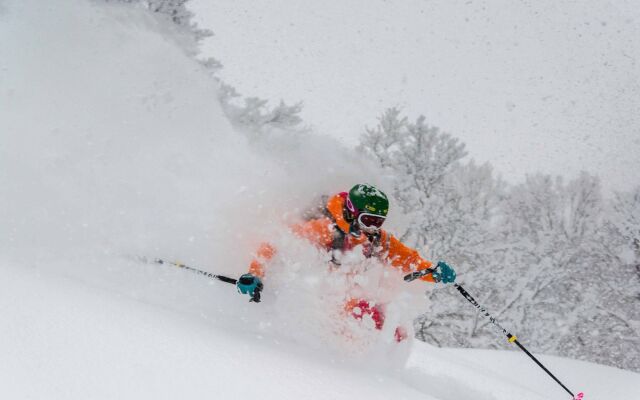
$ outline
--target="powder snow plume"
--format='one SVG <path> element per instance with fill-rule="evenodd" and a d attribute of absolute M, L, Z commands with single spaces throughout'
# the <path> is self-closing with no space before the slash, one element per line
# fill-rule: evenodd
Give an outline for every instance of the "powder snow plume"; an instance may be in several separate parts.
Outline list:
<path fill-rule="evenodd" d="M 0 15 L 0 37 L 7 38 L 0 49 L 3 100 L 0 154 L 0 252 L 4 258 L 20 265 L 48 269 L 144 300 L 194 312 L 208 313 L 210 318 L 237 325 L 235 307 L 212 309 L 211 304 L 233 304 L 244 309 L 246 299 L 234 295 L 234 289 L 215 286 L 164 267 L 145 265 L 129 260 L 138 256 L 178 260 L 212 272 L 236 276 L 245 272 L 255 247 L 262 241 L 274 241 L 280 250 L 271 282 L 267 280 L 262 311 L 247 309 L 260 322 L 251 329 L 266 330 L 278 320 L 278 329 L 294 323 L 297 331 L 287 330 L 290 336 L 302 340 L 345 329 L 331 326 L 332 313 L 340 312 L 342 282 L 331 288 L 326 285 L 327 258 L 313 247 L 289 235 L 287 226 L 321 195 L 344 190 L 363 178 L 375 179 L 375 173 L 350 158 L 335 140 L 317 135 L 276 132 L 267 138 L 235 131 L 223 113 L 218 100 L 218 83 L 182 49 L 183 39 L 170 23 L 155 18 L 144 10 L 124 5 L 73 0 L 53 6 L 33 1 L 9 1 Z"/>

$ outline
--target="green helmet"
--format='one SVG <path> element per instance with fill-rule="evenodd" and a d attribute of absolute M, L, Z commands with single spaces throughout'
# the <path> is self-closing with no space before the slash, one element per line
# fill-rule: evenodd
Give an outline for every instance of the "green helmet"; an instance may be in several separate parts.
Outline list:
<path fill-rule="evenodd" d="M 388 212 L 389 204 L 388 198 L 384 193 L 373 186 L 368 184 L 357 184 L 348 192 L 347 206 L 351 212 L 357 215 L 361 213 L 365 213 L 377 215 L 385 218 Z"/>

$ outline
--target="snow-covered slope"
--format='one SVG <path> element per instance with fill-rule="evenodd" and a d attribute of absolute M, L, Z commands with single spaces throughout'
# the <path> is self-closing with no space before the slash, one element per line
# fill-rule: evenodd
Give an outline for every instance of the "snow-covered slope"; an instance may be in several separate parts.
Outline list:
<path fill-rule="evenodd" d="M 2 313 L 0 353 L 3 360 L 0 367 L 0 392 L 3 398 L 85 398 L 194 398 L 233 399 L 237 398 L 292 399 L 360 398 L 385 399 L 391 392 L 408 399 L 424 398 L 419 391 L 381 373 L 370 374 L 364 366 L 351 365 L 345 362 L 332 363 L 330 357 L 253 333 L 228 327 L 217 329 L 206 319 L 131 300 L 116 293 L 85 286 L 66 279 L 8 266 L 3 261 L 1 289 Z M 210 290 L 228 290 L 225 307 L 236 307 L 239 317 L 243 316 L 241 302 L 246 304 L 246 299 L 234 298 L 231 288 L 210 288 Z"/>
<path fill-rule="evenodd" d="M 419 342 L 414 343 L 405 369 L 393 369 L 380 359 L 352 360 L 328 349 L 322 351 L 253 330 L 218 322 L 221 308 L 234 309 L 239 320 L 249 318 L 248 307 L 255 308 L 222 284 L 207 285 L 205 281 L 187 279 L 180 271 L 172 277 L 177 282 L 164 292 L 176 302 L 191 302 L 189 293 L 200 300 L 201 314 L 156 301 L 151 303 L 140 301 L 135 293 L 97 287 L 32 267 L 17 266 L 0 259 L 0 339 L 0 393 L 3 398 L 78 399 L 148 398 L 153 399 L 197 398 L 332 399 L 361 399 L 524 400 L 565 399 L 569 397 L 522 354 L 515 352 L 438 349 Z M 542 356 L 542 360 L 574 390 L 584 390 L 589 400 L 631 399 L 640 392 L 639 374 L 582 362 Z M 205 295 L 205 291 L 225 293 L 218 298 Z"/>
<path fill-rule="evenodd" d="M 63 399 L 108 398 L 299 398 L 514 399 L 566 398 L 521 354 L 436 349 L 421 343 L 397 345 L 369 330 L 358 338 L 369 342 L 364 348 L 337 335 L 326 305 L 331 299 L 318 300 L 326 275 L 322 253 L 282 233 L 285 211 L 311 199 L 318 193 L 335 190 L 366 175 L 356 162 L 343 161 L 344 172 L 328 167 L 341 150 L 329 140 L 284 138 L 285 146 L 269 152 L 233 131 L 218 105 L 216 83 L 182 50 L 189 40 L 142 10 L 122 5 L 76 0 L 54 4 L 18 0 L 0 2 L 0 361 L 0 397 Z M 179 258 L 212 271 L 236 276 L 245 269 L 253 246 L 266 236 L 283 245 L 278 264 L 289 268 L 273 269 L 262 304 L 250 304 L 229 285 L 167 267 L 140 263 L 129 256 L 141 255 Z M 543 358 L 573 388 L 587 390 L 594 398 L 604 399 L 619 388 L 622 393 L 638 392 L 637 374 L 572 361 Z M 421 310 L 420 286 L 402 300 Z M 589 374 L 608 377 L 602 380 L 590 379 Z M 509 375 L 500 367 L 509 364 Z"/>

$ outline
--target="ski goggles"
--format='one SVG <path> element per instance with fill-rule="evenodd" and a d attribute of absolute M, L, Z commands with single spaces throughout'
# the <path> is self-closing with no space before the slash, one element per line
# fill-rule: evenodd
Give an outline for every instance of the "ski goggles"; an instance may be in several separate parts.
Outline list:
<path fill-rule="evenodd" d="M 359 213 L 357 220 L 360 225 L 365 228 L 377 230 L 382 226 L 386 218 L 387 217 L 368 213 Z"/>

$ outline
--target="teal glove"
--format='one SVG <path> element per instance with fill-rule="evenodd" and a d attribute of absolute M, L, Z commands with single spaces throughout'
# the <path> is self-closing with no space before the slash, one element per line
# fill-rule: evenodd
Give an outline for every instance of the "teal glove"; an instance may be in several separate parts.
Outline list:
<path fill-rule="evenodd" d="M 451 283 L 455 282 L 456 274 L 452 267 L 451 267 L 446 263 L 440 260 L 437 265 L 436 270 L 431 274 L 436 282 Z"/>
<path fill-rule="evenodd" d="M 249 273 L 241 276 L 237 281 L 236 286 L 239 293 L 243 294 L 247 294 L 251 297 L 250 301 L 255 302 L 261 302 L 260 294 L 263 288 L 263 284 L 259 278 Z"/>

